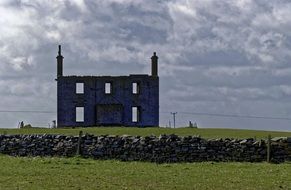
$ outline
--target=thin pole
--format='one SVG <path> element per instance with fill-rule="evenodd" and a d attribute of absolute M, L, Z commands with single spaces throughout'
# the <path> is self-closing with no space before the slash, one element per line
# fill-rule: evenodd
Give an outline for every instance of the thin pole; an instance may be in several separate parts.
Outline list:
<path fill-rule="evenodd" d="M 174 127 L 174 129 L 176 125 L 175 120 L 175 119 L 177 112 L 171 112 L 172 116 L 173 114 Z"/>
<path fill-rule="evenodd" d="M 81 155 L 81 149 L 82 137 L 83 133 L 84 132 L 80 131 L 79 132 L 78 142 L 76 155 L 79 156 Z"/>
<path fill-rule="evenodd" d="M 267 162 L 270 163 L 271 157 L 271 135 L 268 135 L 267 146 Z"/>

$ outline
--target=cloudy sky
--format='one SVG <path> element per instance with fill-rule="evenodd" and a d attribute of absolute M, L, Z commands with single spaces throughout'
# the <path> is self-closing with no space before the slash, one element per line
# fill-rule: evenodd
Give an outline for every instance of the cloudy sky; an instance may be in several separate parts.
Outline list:
<path fill-rule="evenodd" d="M 113 0 L 0 0 L 0 111 L 23 110 L 35 110 L 56 111 L 56 65 L 57 45 L 62 43 L 64 60 L 64 75 L 127 75 L 133 73 L 150 74 L 150 57 L 155 50 L 159 57 L 160 97 L 160 125 L 165 127 L 172 118 L 169 112 L 177 112 L 177 126 L 187 125 L 190 120 L 197 123 L 199 127 L 214 127 L 280 130 L 291 130 L 291 107 L 291 2 L 286 0 Z M 55 113 L 22 113 L 0 112 L 0 127 L 16 127 L 20 120 L 38 126 L 46 126 L 57 117 Z M 227 117 L 217 117 L 217 114 L 224 115 L 273 117 L 282 119 Z M 215 115 L 197 115 L 188 113 L 206 113 Z"/>

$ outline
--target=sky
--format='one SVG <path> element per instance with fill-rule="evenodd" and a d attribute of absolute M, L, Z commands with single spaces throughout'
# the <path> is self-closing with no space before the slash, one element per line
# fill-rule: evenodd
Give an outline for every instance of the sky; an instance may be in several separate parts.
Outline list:
<path fill-rule="evenodd" d="M 176 112 L 176 127 L 187 126 L 190 120 L 200 127 L 213 127 L 291 131 L 291 2 L 287 0 L 118 0 L 0 0 L 0 128 L 16 128 L 20 120 L 35 126 L 47 127 L 50 122 L 56 119 L 56 58 L 59 44 L 61 44 L 64 58 L 64 75 L 113 75 L 150 74 L 150 58 L 155 50 L 159 58 L 160 96 L 160 126 L 173 126 L 173 119 L 170 112 Z M 5 111 L 34 110 L 48 111 L 53 113 L 23 113 L 7 112 Z M 264 118 L 252 118 L 239 116 L 259 116 Z M 221 117 L 225 115 L 232 115 L 237 117 Z"/>

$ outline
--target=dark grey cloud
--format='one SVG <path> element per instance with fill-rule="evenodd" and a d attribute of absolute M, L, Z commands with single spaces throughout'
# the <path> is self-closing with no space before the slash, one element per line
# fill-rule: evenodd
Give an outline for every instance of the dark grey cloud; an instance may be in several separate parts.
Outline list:
<path fill-rule="evenodd" d="M 182 0 L 154 1 L 130 0 L 59 0 L 1 0 L 0 8 L 0 87 L 1 109 L 19 110 L 23 109 L 42 110 L 56 110 L 56 61 L 57 45 L 62 43 L 64 58 L 64 73 L 70 75 L 120 75 L 134 73 L 150 73 L 150 57 L 153 51 L 157 51 L 160 58 L 159 71 L 161 83 L 160 89 L 161 125 L 165 126 L 171 118 L 169 111 L 188 112 L 199 112 L 250 115 L 260 115 L 276 117 L 291 117 L 291 68 L 290 64 L 291 56 L 291 3 L 287 0 L 256 1 L 242 0 L 205 1 L 201 0 L 190 1 Z M 285 130 L 290 130 L 289 121 L 222 118 L 178 114 L 177 118 L 179 126 L 186 125 L 189 119 L 205 127 L 228 127 Z M 54 114 L 45 114 L 41 115 L 0 113 L 1 127 L 14 127 L 20 119 L 36 125 L 45 125 L 55 118 Z"/>

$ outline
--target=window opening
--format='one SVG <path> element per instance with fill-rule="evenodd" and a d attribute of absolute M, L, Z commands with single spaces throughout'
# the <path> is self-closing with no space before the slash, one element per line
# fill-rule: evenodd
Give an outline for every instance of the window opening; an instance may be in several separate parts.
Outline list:
<path fill-rule="evenodd" d="M 111 94 L 112 92 L 112 84 L 108 82 L 106 83 L 105 84 L 105 94 Z"/>
<path fill-rule="evenodd" d="M 140 92 L 140 88 L 139 83 L 135 82 L 133 83 L 132 84 L 132 93 L 135 94 L 139 94 Z"/>
<path fill-rule="evenodd" d="M 139 122 L 140 120 L 140 108 L 138 107 L 132 107 L 132 122 Z"/>
<path fill-rule="evenodd" d="M 84 94 L 84 83 L 76 83 L 76 93 L 79 94 Z"/>
<path fill-rule="evenodd" d="M 76 107 L 76 122 L 84 122 L 84 107 Z"/>

